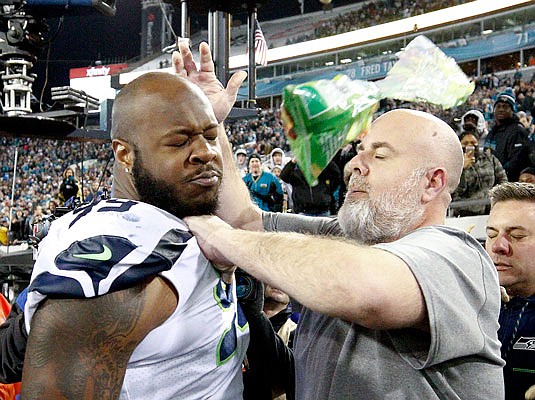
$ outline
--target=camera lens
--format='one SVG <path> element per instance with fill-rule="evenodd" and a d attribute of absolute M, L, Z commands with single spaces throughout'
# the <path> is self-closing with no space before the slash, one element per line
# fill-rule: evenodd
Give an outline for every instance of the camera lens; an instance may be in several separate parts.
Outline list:
<path fill-rule="evenodd" d="M 475 146 L 469 145 L 467 145 L 464 149 L 465 153 L 473 153 L 475 150 Z"/>
<path fill-rule="evenodd" d="M 236 294 L 239 300 L 240 299 L 246 299 L 250 296 L 253 289 L 253 284 L 252 280 L 248 277 L 243 275 L 238 275 L 237 273 L 236 278 Z"/>

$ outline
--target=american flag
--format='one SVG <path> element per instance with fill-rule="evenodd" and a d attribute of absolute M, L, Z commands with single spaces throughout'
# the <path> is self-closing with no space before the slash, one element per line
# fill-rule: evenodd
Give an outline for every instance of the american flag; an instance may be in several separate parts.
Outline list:
<path fill-rule="evenodd" d="M 259 24 L 255 18 L 255 36 L 254 41 L 255 55 L 255 59 L 256 63 L 266 67 L 267 64 L 267 49 L 268 49 L 266 41 Z"/>

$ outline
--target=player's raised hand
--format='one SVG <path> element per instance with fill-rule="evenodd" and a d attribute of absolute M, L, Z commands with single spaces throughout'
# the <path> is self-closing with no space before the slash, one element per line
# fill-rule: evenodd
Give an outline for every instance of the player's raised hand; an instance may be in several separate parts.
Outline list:
<path fill-rule="evenodd" d="M 179 51 L 173 52 L 172 59 L 173 65 L 177 74 L 188 79 L 200 87 L 210 101 L 217 119 L 220 123 L 226 118 L 235 102 L 239 88 L 247 76 L 246 71 L 239 71 L 233 74 L 229 80 L 226 87 L 216 78 L 212 56 L 208 44 L 203 42 L 199 45 L 200 59 L 199 65 L 196 64 L 187 41 L 179 41 Z"/>

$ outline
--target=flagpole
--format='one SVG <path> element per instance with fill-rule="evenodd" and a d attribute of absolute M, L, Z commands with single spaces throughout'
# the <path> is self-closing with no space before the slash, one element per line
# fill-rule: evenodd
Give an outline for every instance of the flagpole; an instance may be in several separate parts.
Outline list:
<path fill-rule="evenodd" d="M 190 34 L 189 33 L 189 22 L 188 7 L 187 0 L 181 0 L 181 37 L 184 38 L 189 38 Z"/>
<path fill-rule="evenodd" d="M 256 87 L 256 71 L 255 48 L 255 23 L 257 16 L 257 12 L 256 7 L 249 8 L 248 21 L 248 53 L 249 57 L 248 74 L 248 108 L 256 108 L 256 95 L 255 91 Z"/>

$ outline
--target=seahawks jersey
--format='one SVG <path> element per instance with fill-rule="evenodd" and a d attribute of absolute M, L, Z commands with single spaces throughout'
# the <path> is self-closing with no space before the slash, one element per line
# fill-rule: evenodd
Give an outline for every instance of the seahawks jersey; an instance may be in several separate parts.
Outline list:
<path fill-rule="evenodd" d="M 155 275 L 160 275 L 172 283 L 179 296 L 179 302 L 173 313 L 163 324 L 152 330 L 136 348 L 130 358 L 121 392 L 120 399 L 240 399 L 243 391 L 241 367 L 249 339 L 248 325 L 236 301 L 235 285 L 226 285 L 207 259 L 202 254 L 195 239 L 181 220 L 162 210 L 144 203 L 120 199 L 112 199 L 83 206 L 54 221 L 48 234 L 40 245 L 30 284 L 27 302 L 25 308 L 26 327 L 30 330 L 32 317 L 39 304 L 48 296 L 56 298 L 89 298 L 131 287 Z"/>

